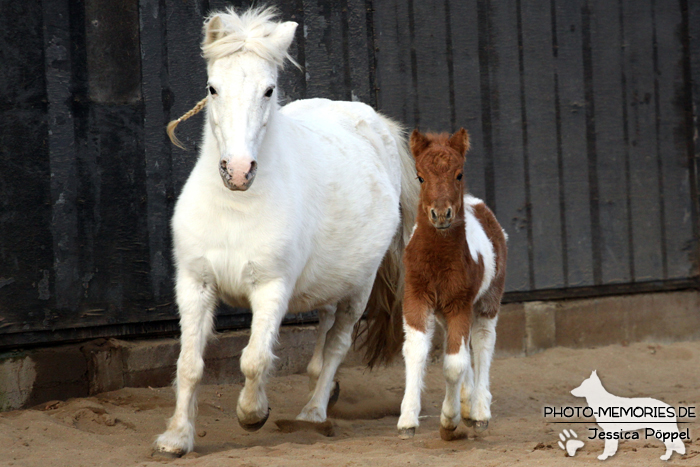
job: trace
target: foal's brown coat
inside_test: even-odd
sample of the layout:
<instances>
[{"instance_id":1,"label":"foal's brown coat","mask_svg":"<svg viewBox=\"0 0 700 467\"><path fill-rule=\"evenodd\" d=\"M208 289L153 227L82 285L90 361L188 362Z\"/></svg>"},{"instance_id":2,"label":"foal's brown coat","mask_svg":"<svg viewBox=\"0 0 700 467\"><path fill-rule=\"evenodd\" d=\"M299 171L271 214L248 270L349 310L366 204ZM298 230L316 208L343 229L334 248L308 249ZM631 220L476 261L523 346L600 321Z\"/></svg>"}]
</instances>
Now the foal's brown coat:
<instances>
[{"instance_id":1,"label":"foal's brown coat","mask_svg":"<svg viewBox=\"0 0 700 467\"><path fill-rule=\"evenodd\" d=\"M504 290L507 249L505 234L490 209L482 203L472 206L473 214L481 224L493 246L495 255L495 274L487 291L474 303L484 277L484 260L480 255L476 263L469 252L465 231L464 184L462 178L465 154L469 147L469 138L466 130L461 129L451 137L446 134L422 134L415 129L411 135L410 142L421 187L416 229L404 255L405 275L405 289L403 309L405 324L425 333L428 314L434 311L445 318L447 337L446 354L458 353L463 338L467 344L474 313L490 318L496 317ZM446 214L449 207L452 215Z\"/></svg>"}]
</instances>

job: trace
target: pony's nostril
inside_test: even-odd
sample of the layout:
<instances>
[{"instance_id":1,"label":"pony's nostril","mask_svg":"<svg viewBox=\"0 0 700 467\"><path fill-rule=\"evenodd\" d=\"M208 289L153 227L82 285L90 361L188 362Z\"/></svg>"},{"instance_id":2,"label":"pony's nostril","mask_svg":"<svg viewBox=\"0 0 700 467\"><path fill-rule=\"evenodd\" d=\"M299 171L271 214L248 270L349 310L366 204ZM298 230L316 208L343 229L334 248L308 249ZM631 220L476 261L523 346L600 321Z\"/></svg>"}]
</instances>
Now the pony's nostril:
<instances>
[{"instance_id":1,"label":"pony's nostril","mask_svg":"<svg viewBox=\"0 0 700 467\"><path fill-rule=\"evenodd\" d=\"M250 171L251 173L255 171L257 167L257 163L254 159L253 161L251 161Z\"/></svg>"},{"instance_id":2,"label":"pony's nostril","mask_svg":"<svg viewBox=\"0 0 700 467\"><path fill-rule=\"evenodd\" d=\"M437 214L435 210L431 208L430 212L431 214L432 219L435 220L437 219Z\"/></svg>"},{"instance_id":3,"label":"pony's nostril","mask_svg":"<svg viewBox=\"0 0 700 467\"><path fill-rule=\"evenodd\" d=\"M446 212L446 218L449 219L451 218L452 211L451 208L448 208Z\"/></svg>"},{"instance_id":4,"label":"pony's nostril","mask_svg":"<svg viewBox=\"0 0 700 467\"><path fill-rule=\"evenodd\" d=\"M220 162L220 167L225 170L226 170L227 166L227 164L226 160L222 159Z\"/></svg>"}]
</instances>

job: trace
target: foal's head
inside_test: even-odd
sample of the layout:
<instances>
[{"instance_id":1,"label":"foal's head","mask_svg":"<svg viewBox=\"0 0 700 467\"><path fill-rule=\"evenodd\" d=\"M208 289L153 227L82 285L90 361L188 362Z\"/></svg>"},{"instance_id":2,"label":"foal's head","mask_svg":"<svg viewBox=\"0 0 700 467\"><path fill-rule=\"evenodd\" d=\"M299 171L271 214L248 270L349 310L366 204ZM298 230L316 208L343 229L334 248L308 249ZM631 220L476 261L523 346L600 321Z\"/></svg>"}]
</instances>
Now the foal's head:
<instances>
[{"instance_id":1,"label":"foal's head","mask_svg":"<svg viewBox=\"0 0 700 467\"><path fill-rule=\"evenodd\" d=\"M419 217L423 211L433 226L438 229L448 229L456 219L462 219L464 185L462 180L465 155L469 147L469 139L467 131L462 128L451 136L446 133L440 134L423 134L416 130L412 132L410 139L410 147L416 162L417 175L421 185Z\"/></svg>"}]
</instances>

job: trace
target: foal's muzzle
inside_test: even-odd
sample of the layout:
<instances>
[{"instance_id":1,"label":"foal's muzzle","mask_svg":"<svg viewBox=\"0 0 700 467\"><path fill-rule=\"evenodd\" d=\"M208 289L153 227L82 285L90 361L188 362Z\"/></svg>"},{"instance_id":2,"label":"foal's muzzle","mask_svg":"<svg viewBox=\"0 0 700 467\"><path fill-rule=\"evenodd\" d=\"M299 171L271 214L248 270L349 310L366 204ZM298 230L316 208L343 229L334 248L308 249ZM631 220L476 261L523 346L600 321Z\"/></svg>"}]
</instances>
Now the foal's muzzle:
<instances>
[{"instance_id":1,"label":"foal's muzzle","mask_svg":"<svg viewBox=\"0 0 700 467\"><path fill-rule=\"evenodd\" d=\"M434 227L440 230L446 229L450 227L454 216L453 208L449 207L443 210L440 210L433 208L430 209L430 220Z\"/></svg>"},{"instance_id":2,"label":"foal's muzzle","mask_svg":"<svg viewBox=\"0 0 700 467\"><path fill-rule=\"evenodd\" d=\"M231 162L224 158L220 160L219 171L225 186L233 191L246 191L253 183L257 170L257 162L254 160L236 160Z\"/></svg>"}]
</instances>

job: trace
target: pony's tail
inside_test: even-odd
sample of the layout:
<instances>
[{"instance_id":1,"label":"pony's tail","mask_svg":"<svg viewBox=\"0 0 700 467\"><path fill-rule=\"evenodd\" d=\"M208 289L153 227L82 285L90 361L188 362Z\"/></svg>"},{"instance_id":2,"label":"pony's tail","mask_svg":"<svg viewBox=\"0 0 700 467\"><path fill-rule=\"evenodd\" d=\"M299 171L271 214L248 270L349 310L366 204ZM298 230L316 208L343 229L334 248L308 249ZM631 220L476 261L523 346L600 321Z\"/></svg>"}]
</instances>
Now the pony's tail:
<instances>
[{"instance_id":1,"label":"pony's tail","mask_svg":"<svg viewBox=\"0 0 700 467\"><path fill-rule=\"evenodd\" d=\"M404 338L403 333L402 306L404 287L403 251L410 238L415 221L420 189L415 173L415 164L407 144L405 132L399 124L381 115L382 120L388 127L398 147L401 169L401 190L400 199L401 225L395 235L378 271L366 309L366 322L359 322L355 330L355 342L364 353L365 362L371 368L378 364L389 363L401 350Z\"/></svg>"},{"instance_id":2,"label":"pony's tail","mask_svg":"<svg viewBox=\"0 0 700 467\"><path fill-rule=\"evenodd\" d=\"M183 121L187 120L198 113L203 109L207 102L208 97L206 97L198 102L193 108L177 119L169 122L167 126L167 133L172 143L176 146L182 149L186 149L182 143L175 134L176 127Z\"/></svg>"}]
</instances>

